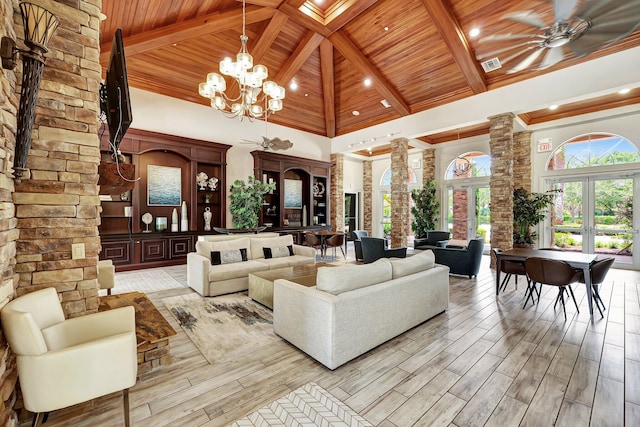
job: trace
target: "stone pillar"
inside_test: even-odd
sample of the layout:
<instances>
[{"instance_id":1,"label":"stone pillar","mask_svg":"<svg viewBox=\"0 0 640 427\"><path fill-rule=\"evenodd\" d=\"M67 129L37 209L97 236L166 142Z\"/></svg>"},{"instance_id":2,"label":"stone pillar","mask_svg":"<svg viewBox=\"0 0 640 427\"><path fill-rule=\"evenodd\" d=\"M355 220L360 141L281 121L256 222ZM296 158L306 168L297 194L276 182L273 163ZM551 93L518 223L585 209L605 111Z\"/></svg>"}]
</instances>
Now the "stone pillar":
<instances>
[{"instance_id":1,"label":"stone pillar","mask_svg":"<svg viewBox=\"0 0 640 427\"><path fill-rule=\"evenodd\" d=\"M372 170L372 166L373 162L369 160L365 160L363 164L363 220L362 229L368 231L369 235L373 235L372 219L373 205L373 193Z\"/></svg>"},{"instance_id":2,"label":"stone pillar","mask_svg":"<svg viewBox=\"0 0 640 427\"><path fill-rule=\"evenodd\" d=\"M398 138L391 141L391 169L392 173L391 186L391 248L403 247L407 245L407 241L408 227L410 226L409 215L410 211L409 207L408 178L408 139L404 138Z\"/></svg>"},{"instance_id":3,"label":"stone pillar","mask_svg":"<svg viewBox=\"0 0 640 427\"><path fill-rule=\"evenodd\" d=\"M100 0L80 0L71 2L48 2L42 3L60 18L60 26L52 38L38 97L36 118L27 166L29 173L16 187L13 197L20 233L17 245L16 267L19 277L16 293L20 295L47 287L54 287L58 290L66 317L73 317L98 311L97 261L101 246L98 232L100 203L97 184L100 155L98 134L99 90L101 71L99 60ZM72 259L72 248L74 244L84 245L84 258ZM17 27L22 23L17 10L14 19ZM16 28L16 34L23 35L23 28Z\"/></svg>"},{"instance_id":4,"label":"stone pillar","mask_svg":"<svg viewBox=\"0 0 640 427\"><path fill-rule=\"evenodd\" d=\"M492 161L490 182L491 236L491 246L505 250L512 248L513 242L513 128L514 114L506 113L501 115L490 117L490 149ZM491 267L495 269L495 261L492 257Z\"/></svg>"},{"instance_id":5,"label":"stone pillar","mask_svg":"<svg viewBox=\"0 0 640 427\"><path fill-rule=\"evenodd\" d=\"M422 185L424 186L425 183L436 179L435 172L435 149L426 149L422 151Z\"/></svg>"},{"instance_id":6,"label":"stone pillar","mask_svg":"<svg viewBox=\"0 0 640 427\"><path fill-rule=\"evenodd\" d=\"M343 186L344 174L344 154L331 154L331 159L332 165L330 169L330 199L330 220L334 231L340 231L344 230L344 190Z\"/></svg>"},{"instance_id":7,"label":"stone pillar","mask_svg":"<svg viewBox=\"0 0 640 427\"><path fill-rule=\"evenodd\" d=\"M468 194L467 189L455 189L453 192L453 222L452 239L465 240L476 236L468 236Z\"/></svg>"},{"instance_id":8,"label":"stone pillar","mask_svg":"<svg viewBox=\"0 0 640 427\"><path fill-rule=\"evenodd\" d=\"M513 181L514 189L519 188L523 188L529 192L531 191L531 137L532 131L524 131L522 132L513 133L513 150L514 154L513 171Z\"/></svg>"}]
</instances>

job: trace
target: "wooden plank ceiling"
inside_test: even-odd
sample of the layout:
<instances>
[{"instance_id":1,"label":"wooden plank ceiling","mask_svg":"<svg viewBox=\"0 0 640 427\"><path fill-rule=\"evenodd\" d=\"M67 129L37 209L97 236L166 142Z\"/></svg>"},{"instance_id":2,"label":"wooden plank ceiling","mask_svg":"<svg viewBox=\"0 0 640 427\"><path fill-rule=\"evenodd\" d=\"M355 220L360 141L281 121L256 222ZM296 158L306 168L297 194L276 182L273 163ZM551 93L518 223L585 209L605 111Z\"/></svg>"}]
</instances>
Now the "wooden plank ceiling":
<instances>
[{"instance_id":1,"label":"wooden plank ceiling","mask_svg":"<svg viewBox=\"0 0 640 427\"><path fill-rule=\"evenodd\" d=\"M271 79L288 88L283 110L268 120L290 127L330 137L347 133L424 110L597 57L640 45L640 30L618 43L579 60L571 56L545 71L530 71L508 74L501 70L484 73L475 56L488 52L487 45L467 36L473 27L480 26L486 34L530 34L531 27L501 18L507 13L528 10L543 14L545 22L553 22L550 0L402 0L246 0L246 31L249 38L248 48L255 62L268 66ZM134 87L209 106L208 100L198 95L198 86L210 71L218 71L218 62L226 56L234 56L239 49L242 24L242 4L235 0L103 0L103 12L106 16L101 28L101 62L104 70L108 63L112 37L117 28L122 28L125 39L129 84ZM621 101L613 97L603 97L556 113L540 111L523 114L524 122L534 123L574 114L617 106ZM457 130L445 135L430 135L422 139L433 144L455 138ZM470 128L462 137L480 131ZM299 86L295 91L289 87L293 81ZM638 94L628 103L640 102Z\"/></svg>"}]
</instances>

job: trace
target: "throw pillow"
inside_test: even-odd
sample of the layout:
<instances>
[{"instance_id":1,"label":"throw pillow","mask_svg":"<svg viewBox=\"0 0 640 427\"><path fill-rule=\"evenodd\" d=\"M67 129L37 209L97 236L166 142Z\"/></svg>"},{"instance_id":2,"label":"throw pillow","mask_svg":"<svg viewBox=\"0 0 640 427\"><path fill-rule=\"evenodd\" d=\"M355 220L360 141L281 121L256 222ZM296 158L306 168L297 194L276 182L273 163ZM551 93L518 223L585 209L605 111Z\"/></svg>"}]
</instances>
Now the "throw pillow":
<instances>
[{"instance_id":1,"label":"throw pillow","mask_svg":"<svg viewBox=\"0 0 640 427\"><path fill-rule=\"evenodd\" d=\"M391 259L392 271L392 275L393 279L410 275L415 273L433 268L435 261L435 257L432 250L426 250L424 251L403 259Z\"/></svg>"},{"instance_id":2,"label":"throw pillow","mask_svg":"<svg viewBox=\"0 0 640 427\"><path fill-rule=\"evenodd\" d=\"M294 255L293 246L289 245L284 247L277 247L273 248L265 247L263 249L265 259L285 257L292 256Z\"/></svg>"},{"instance_id":3,"label":"throw pillow","mask_svg":"<svg viewBox=\"0 0 640 427\"><path fill-rule=\"evenodd\" d=\"M211 251L211 264L216 265L236 263L240 262L247 261L247 248L238 249L219 251Z\"/></svg>"},{"instance_id":4,"label":"throw pillow","mask_svg":"<svg viewBox=\"0 0 640 427\"><path fill-rule=\"evenodd\" d=\"M322 267L318 268L316 282L316 289L337 295L345 292L378 284L392 279L392 269L390 261L384 257L372 263L360 265L351 265L331 267Z\"/></svg>"}]
</instances>

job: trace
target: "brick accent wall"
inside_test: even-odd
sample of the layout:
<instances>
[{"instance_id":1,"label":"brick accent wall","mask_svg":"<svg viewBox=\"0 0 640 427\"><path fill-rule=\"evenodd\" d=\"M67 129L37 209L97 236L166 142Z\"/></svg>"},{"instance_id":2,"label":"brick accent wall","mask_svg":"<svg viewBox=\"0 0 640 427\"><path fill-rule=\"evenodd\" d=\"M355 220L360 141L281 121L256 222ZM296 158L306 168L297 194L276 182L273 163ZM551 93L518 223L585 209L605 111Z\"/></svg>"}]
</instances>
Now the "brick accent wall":
<instances>
[{"instance_id":1,"label":"brick accent wall","mask_svg":"<svg viewBox=\"0 0 640 427\"><path fill-rule=\"evenodd\" d=\"M363 220L362 229L368 231L369 235L373 235L373 221L372 217L373 207L373 192L372 169L373 162L369 160L365 160L363 163Z\"/></svg>"},{"instance_id":2,"label":"brick accent wall","mask_svg":"<svg viewBox=\"0 0 640 427\"><path fill-rule=\"evenodd\" d=\"M407 245L407 236L410 225L409 217L410 211L409 207L408 178L408 140L405 138L398 138L391 141L391 169L392 173L391 186L391 247L402 247Z\"/></svg>"},{"instance_id":3,"label":"brick accent wall","mask_svg":"<svg viewBox=\"0 0 640 427\"><path fill-rule=\"evenodd\" d=\"M455 189L453 192L453 224L452 237L453 239L464 240L476 236L467 236L468 232L468 196L467 189Z\"/></svg>"},{"instance_id":4,"label":"brick accent wall","mask_svg":"<svg viewBox=\"0 0 640 427\"><path fill-rule=\"evenodd\" d=\"M515 117L511 112L501 115L490 117L490 149L492 161L492 169L490 181L491 227L491 246L507 250L512 248L513 242L513 135L513 122ZM495 269L495 261L492 257L491 267Z\"/></svg>"},{"instance_id":5,"label":"brick accent wall","mask_svg":"<svg viewBox=\"0 0 640 427\"><path fill-rule=\"evenodd\" d=\"M523 188L530 192L531 188L531 131L525 131L521 132L513 133L513 149L514 153L513 172L513 180L514 188Z\"/></svg>"},{"instance_id":6,"label":"brick accent wall","mask_svg":"<svg viewBox=\"0 0 640 427\"><path fill-rule=\"evenodd\" d=\"M335 154L331 154L331 159L332 165L330 169L330 220L334 231L340 231L344 230L344 191L343 187L344 173L344 155L339 153Z\"/></svg>"},{"instance_id":7,"label":"brick accent wall","mask_svg":"<svg viewBox=\"0 0 640 427\"><path fill-rule=\"evenodd\" d=\"M426 149L422 151L422 185L424 186L425 183L436 179L435 172L435 165L436 161L435 156L435 149Z\"/></svg>"}]
</instances>

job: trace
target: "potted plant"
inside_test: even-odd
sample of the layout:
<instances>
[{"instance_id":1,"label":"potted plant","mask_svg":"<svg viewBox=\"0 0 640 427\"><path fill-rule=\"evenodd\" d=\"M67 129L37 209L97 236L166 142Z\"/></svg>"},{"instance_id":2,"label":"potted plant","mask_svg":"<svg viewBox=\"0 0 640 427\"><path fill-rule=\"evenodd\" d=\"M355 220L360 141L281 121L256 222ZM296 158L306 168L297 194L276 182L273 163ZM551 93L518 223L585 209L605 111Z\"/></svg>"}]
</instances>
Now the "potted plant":
<instances>
[{"instance_id":1,"label":"potted plant","mask_svg":"<svg viewBox=\"0 0 640 427\"><path fill-rule=\"evenodd\" d=\"M230 212L232 216L232 223L235 228L242 229L255 229L258 225L258 216L259 210L263 203L263 197L266 193L275 189L275 183L263 183L249 175L246 184L244 180L235 180L230 187Z\"/></svg>"},{"instance_id":2,"label":"potted plant","mask_svg":"<svg viewBox=\"0 0 640 427\"><path fill-rule=\"evenodd\" d=\"M538 234L530 229L537 225L544 219L548 209L554 202L555 193L562 190L553 190L542 193L529 192L522 188L514 189L513 198L513 240L514 246L532 246Z\"/></svg>"},{"instance_id":3,"label":"potted plant","mask_svg":"<svg viewBox=\"0 0 640 427\"><path fill-rule=\"evenodd\" d=\"M425 183L423 189L416 189L411 191L411 196L414 202L414 206L410 209L413 216L413 220L411 226L416 238L427 238L427 232L435 229L439 211L439 203L436 197L436 186L435 181L431 180Z\"/></svg>"}]
</instances>

